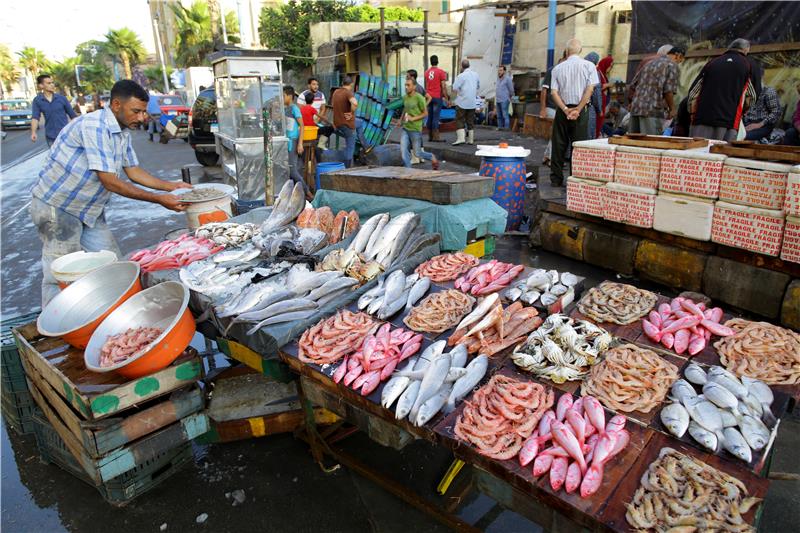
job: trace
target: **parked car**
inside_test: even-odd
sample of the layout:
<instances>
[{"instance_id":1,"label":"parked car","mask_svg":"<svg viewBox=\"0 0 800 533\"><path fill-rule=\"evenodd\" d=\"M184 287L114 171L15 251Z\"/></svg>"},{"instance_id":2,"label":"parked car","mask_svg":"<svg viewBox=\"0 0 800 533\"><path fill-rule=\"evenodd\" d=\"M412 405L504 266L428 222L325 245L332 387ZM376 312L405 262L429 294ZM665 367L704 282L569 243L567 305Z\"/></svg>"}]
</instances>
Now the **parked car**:
<instances>
[{"instance_id":1,"label":"parked car","mask_svg":"<svg viewBox=\"0 0 800 533\"><path fill-rule=\"evenodd\" d=\"M204 90L199 93L189 113L189 132L188 136L189 142L195 152L197 161L204 166L212 166L217 164L219 157L215 150L215 142L214 133L217 129L217 107L215 91L212 87Z\"/></svg>"},{"instance_id":2,"label":"parked car","mask_svg":"<svg viewBox=\"0 0 800 533\"><path fill-rule=\"evenodd\" d=\"M17 128L29 128L31 124L32 111L30 102L22 99L10 99L0 101L0 128L4 129Z\"/></svg>"}]
</instances>

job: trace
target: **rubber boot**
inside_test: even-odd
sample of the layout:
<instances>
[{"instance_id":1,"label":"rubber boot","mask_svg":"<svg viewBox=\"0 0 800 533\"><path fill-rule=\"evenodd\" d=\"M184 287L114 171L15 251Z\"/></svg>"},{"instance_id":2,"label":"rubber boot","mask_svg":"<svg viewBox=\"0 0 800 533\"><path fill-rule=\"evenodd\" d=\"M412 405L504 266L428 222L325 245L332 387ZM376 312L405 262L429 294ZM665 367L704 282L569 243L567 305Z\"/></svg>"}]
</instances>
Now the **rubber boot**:
<instances>
[{"instance_id":1,"label":"rubber boot","mask_svg":"<svg viewBox=\"0 0 800 533\"><path fill-rule=\"evenodd\" d=\"M467 138L467 144L472 145L474 145L474 130L469 130Z\"/></svg>"},{"instance_id":2,"label":"rubber boot","mask_svg":"<svg viewBox=\"0 0 800 533\"><path fill-rule=\"evenodd\" d=\"M462 128L457 130L457 137L456 141L451 144L454 146L460 145L465 143L465 129Z\"/></svg>"}]
</instances>

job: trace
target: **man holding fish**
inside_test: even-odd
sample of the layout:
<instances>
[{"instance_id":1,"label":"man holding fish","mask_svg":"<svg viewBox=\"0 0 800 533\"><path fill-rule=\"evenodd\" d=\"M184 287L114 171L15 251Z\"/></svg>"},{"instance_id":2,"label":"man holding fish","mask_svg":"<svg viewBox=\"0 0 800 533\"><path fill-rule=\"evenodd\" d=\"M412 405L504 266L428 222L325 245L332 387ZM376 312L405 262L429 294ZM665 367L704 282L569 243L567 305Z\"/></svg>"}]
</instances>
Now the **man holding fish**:
<instances>
[{"instance_id":1,"label":"man holding fish","mask_svg":"<svg viewBox=\"0 0 800 533\"><path fill-rule=\"evenodd\" d=\"M178 196L154 192L149 189L168 192L191 186L182 182L169 182L156 178L138 166L138 160L131 144L129 129L136 129L144 122L149 96L141 86L130 80L120 80L112 87L109 104L101 110L81 116L68 124L59 134L32 190L30 213L43 244L42 261L43 272L42 293L43 308L58 292L58 285L50 270L50 264L58 257L82 250L90 252L109 250L120 256L121 252L106 223L104 209L112 193L135 199L159 204L174 211L181 211L185 209ZM120 178L123 171L130 181ZM137 187L134 183L148 188Z\"/></svg>"}]
</instances>

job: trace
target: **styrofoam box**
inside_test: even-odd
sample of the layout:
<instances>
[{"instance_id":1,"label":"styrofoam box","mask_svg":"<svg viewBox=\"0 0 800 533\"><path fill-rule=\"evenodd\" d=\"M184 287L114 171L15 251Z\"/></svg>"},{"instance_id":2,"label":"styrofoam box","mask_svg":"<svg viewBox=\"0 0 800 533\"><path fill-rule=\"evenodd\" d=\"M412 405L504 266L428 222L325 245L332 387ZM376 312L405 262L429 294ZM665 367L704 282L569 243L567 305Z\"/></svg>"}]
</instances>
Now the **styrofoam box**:
<instances>
[{"instance_id":1,"label":"styrofoam box","mask_svg":"<svg viewBox=\"0 0 800 533\"><path fill-rule=\"evenodd\" d=\"M697 240L706 241L711 239L714 204L713 200L681 195L676 195L659 192L655 199L655 206L653 222L653 229L667 233L686 237Z\"/></svg>"},{"instance_id":2,"label":"styrofoam box","mask_svg":"<svg viewBox=\"0 0 800 533\"><path fill-rule=\"evenodd\" d=\"M728 202L773 210L783 210L788 175L791 169L791 165L785 164L736 158L729 158L724 161L720 184L719 199Z\"/></svg>"},{"instance_id":3,"label":"styrofoam box","mask_svg":"<svg viewBox=\"0 0 800 533\"><path fill-rule=\"evenodd\" d=\"M604 219L640 227L651 228L653 224L656 190L648 188L637 187L615 183L607 183L604 198Z\"/></svg>"},{"instance_id":4,"label":"styrofoam box","mask_svg":"<svg viewBox=\"0 0 800 533\"><path fill-rule=\"evenodd\" d=\"M572 211L584 213L600 217L604 216L604 202L603 197L605 193L604 182L577 178L573 176L567 177L566 194L567 209Z\"/></svg>"},{"instance_id":5,"label":"styrofoam box","mask_svg":"<svg viewBox=\"0 0 800 533\"><path fill-rule=\"evenodd\" d=\"M714 199L718 197L723 164L727 157L722 154L713 154L708 152L708 148L686 150L667 150L662 155L658 190L671 193Z\"/></svg>"},{"instance_id":6,"label":"styrofoam box","mask_svg":"<svg viewBox=\"0 0 800 533\"><path fill-rule=\"evenodd\" d=\"M615 169L615 154L617 146L608 143L608 138L574 142L572 146L572 158L571 165L572 175L577 178L589 179L606 182L613 181Z\"/></svg>"},{"instance_id":7,"label":"styrofoam box","mask_svg":"<svg viewBox=\"0 0 800 533\"><path fill-rule=\"evenodd\" d=\"M620 146L617 150L615 163L614 182L630 186L656 189L658 185L661 163L661 158L664 150L625 146Z\"/></svg>"},{"instance_id":8,"label":"styrofoam box","mask_svg":"<svg viewBox=\"0 0 800 533\"><path fill-rule=\"evenodd\" d=\"M800 263L800 217L787 216L785 224L782 247L780 256L782 260L791 262Z\"/></svg>"},{"instance_id":9,"label":"styrofoam box","mask_svg":"<svg viewBox=\"0 0 800 533\"><path fill-rule=\"evenodd\" d=\"M784 219L783 212L778 210L768 210L719 201L715 203L711 240L716 243L748 250L772 256L778 256L780 252L784 226Z\"/></svg>"},{"instance_id":10,"label":"styrofoam box","mask_svg":"<svg viewBox=\"0 0 800 533\"><path fill-rule=\"evenodd\" d=\"M800 164L792 167L787 179L787 184L784 202L784 210L787 216L800 217Z\"/></svg>"}]
</instances>

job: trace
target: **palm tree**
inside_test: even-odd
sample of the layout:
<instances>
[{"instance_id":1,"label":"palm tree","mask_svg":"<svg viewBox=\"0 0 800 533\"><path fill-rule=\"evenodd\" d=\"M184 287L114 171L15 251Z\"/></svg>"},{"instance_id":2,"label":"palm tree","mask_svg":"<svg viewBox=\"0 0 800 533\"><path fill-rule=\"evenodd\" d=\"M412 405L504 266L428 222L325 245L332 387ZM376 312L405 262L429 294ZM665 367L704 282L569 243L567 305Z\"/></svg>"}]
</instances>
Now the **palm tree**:
<instances>
[{"instance_id":1,"label":"palm tree","mask_svg":"<svg viewBox=\"0 0 800 533\"><path fill-rule=\"evenodd\" d=\"M31 74L34 79L44 70L49 67L49 63L43 52L38 50L34 47L26 46L21 51L16 54L20 56L19 64Z\"/></svg>"},{"instance_id":2,"label":"palm tree","mask_svg":"<svg viewBox=\"0 0 800 533\"><path fill-rule=\"evenodd\" d=\"M55 63L51 66L51 73L57 85L63 89L67 97L71 99L71 90L77 86L77 82L75 68L79 63L79 57L73 57L69 58L66 58L63 62Z\"/></svg>"},{"instance_id":3,"label":"palm tree","mask_svg":"<svg viewBox=\"0 0 800 533\"><path fill-rule=\"evenodd\" d=\"M100 93L111 88L114 82L110 68L105 63L98 63L87 66L83 71L82 81L87 90L94 93L96 103L100 103Z\"/></svg>"},{"instance_id":4,"label":"palm tree","mask_svg":"<svg viewBox=\"0 0 800 533\"><path fill-rule=\"evenodd\" d=\"M12 86L19 78L19 73L16 62L14 60L7 46L0 44L0 93L5 98L5 92L9 92L12 90Z\"/></svg>"},{"instance_id":5,"label":"palm tree","mask_svg":"<svg viewBox=\"0 0 800 533\"><path fill-rule=\"evenodd\" d=\"M107 49L110 54L119 57L122 63L126 79L132 79L132 63L138 63L143 59L146 54L141 41L136 33L128 28L123 28L116 30L109 30L105 36Z\"/></svg>"},{"instance_id":6,"label":"palm tree","mask_svg":"<svg viewBox=\"0 0 800 533\"><path fill-rule=\"evenodd\" d=\"M179 3L169 4L176 17L177 34L175 44L177 62L185 67L203 65L206 61L206 56L214 51L214 35L221 35L221 22L217 19L214 24L216 32L212 34L212 20L208 4L203 1L197 0L188 9ZM238 43L238 23L232 11L228 11L225 15L229 43Z\"/></svg>"}]
</instances>

